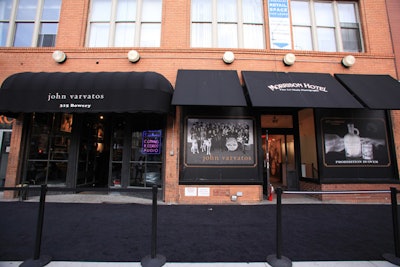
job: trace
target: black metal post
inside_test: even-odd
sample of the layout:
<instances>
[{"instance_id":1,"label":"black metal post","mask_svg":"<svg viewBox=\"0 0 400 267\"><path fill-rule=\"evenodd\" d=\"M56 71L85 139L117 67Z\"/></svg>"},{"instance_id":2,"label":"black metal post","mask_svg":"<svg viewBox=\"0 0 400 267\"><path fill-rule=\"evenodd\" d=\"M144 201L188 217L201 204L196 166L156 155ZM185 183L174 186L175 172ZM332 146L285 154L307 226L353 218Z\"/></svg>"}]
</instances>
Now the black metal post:
<instances>
[{"instance_id":1,"label":"black metal post","mask_svg":"<svg viewBox=\"0 0 400 267\"><path fill-rule=\"evenodd\" d=\"M392 221L393 225L394 237L395 253L396 257L399 257L400 255L400 249L399 232L398 217L397 190L396 188L392 187L391 190L391 200L392 206L391 204L392 210Z\"/></svg>"},{"instance_id":2,"label":"black metal post","mask_svg":"<svg viewBox=\"0 0 400 267\"><path fill-rule=\"evenodd\" d=\"M282 256L282 189L278 187L275 191L277 195L277 199L276 220L276 254L274 255L269 255L267 258L267 262L273 267L289 267L293 266L291 260L284 256Z\"/></svg>"},{"instance_id":3,"label":"black metal post","mask_svg":"<svg viewBox=\"0 0 400 267\"><path fill-rule=\"evenodd\" d=\"M153 186L152 191L153 195L152 202L152 233L151 252L151 257L152 259L156 257L157 251L156 252L157 248L157 194L158 190L157 186Z\"/></svg>"},{"instance_id":4,"label":"black metal post","mask_svg":"<svg viewBox=\"0 0 400 267\"><path fill-rule=\"evenodd\" d=\"M393 231L394 239L395 255L391 254L383 254L383 257L388 261L396 265L400 266L400 242L399 235L398 212L397 193L398 193L397 189L393 187L391 187L391 205L392 219Z\"/></svg>"},{"instance_id":5,"label":"black metal post","mask_svg":"<svg viewBox=\"0 0 400 267\"><path fill-rule=\"evenodd\" d=\"M152 223L151 244L151 254L149 255L144 257L141 261L141 265L144 267L159 267L163 266L166 262L166 257L162 255L157 254L157 200L157 195L158 189L157 185L154 185L152 189L153 194L152 205Z\"/></svg>"},{"instance_id":6,"label":"black metal post","mask_svg":"<svg viewBox=\"0 0 400 267\"><path fill-rule=\"evenodd\" d=\"M41 267L46 265L51 261L51 257L49 256L40 256L42 236L44 217L45 199L47 191L47 185L45 185L45 184L41 186L41 192L40 196L39 209L37 223L36 236L34 252L34 256L33 258L23 262L20 266L25 267Z\"/></svg>"},{"instance_id":7,"label":"black metal post","mask_svg":"<svg viewBox=\"0 0 400 267\"><path fill-rule=\"evenodd\" d=\"M277 207L276 222L277 226L276 241L277 249L276 253L277 259L281 259L282 255L282 190L283 189L279 188L277 190Z\"/></svg>"}]
</instances>

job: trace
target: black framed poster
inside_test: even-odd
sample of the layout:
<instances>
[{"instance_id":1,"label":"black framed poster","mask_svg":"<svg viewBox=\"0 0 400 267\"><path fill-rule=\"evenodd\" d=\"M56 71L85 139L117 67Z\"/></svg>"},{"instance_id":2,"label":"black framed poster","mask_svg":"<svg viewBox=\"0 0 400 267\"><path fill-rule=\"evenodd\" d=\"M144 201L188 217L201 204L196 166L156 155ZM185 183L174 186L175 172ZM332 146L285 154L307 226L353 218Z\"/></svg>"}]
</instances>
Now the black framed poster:
<instances>
[{"instance_id":1,"label":"black framed poster","mask_svg":"<svg viewBox=\"0 0 400 267\"><path fill-rule=\"evenodd\" d=\"M390 158L389 156L386 124L383 119L375 118L367 118L325 117L321 119L324 155L323 153L325 167L365 166L381 166L386 167L390 165Z\"/></svg>"},{"instance_id":2,"label":"black framed poster","mask_svg":"<svg viewBox=\"0 0 400 267\"><path fill-rule=\"evenodd\" d=\"M396 171L392 163L394 156L391 146L394 142L390 139L390 135L386 111L380 110L354 109L339 110L331 109L321 109L315 111L317 123L317 130L318 136L317 140L319 152L321 156L318 164L319 168L320 179L324 181L337 181L360 182L367 180L397 179Z\"/></svg>"},{"instance_id":3,"label":"black framed poster","mask_svg":"<svg viewBox=\"0 0 400 267\"><path fill-rule=\"evenodd\" d=\"M250 165L254 166L256 163L255 151L254 122L252 118L212 118L186 117L185 138L185 157L184 162L186 166L197 166L201 165L222 166L246 166Z\"/></svg>"}]
</instances>

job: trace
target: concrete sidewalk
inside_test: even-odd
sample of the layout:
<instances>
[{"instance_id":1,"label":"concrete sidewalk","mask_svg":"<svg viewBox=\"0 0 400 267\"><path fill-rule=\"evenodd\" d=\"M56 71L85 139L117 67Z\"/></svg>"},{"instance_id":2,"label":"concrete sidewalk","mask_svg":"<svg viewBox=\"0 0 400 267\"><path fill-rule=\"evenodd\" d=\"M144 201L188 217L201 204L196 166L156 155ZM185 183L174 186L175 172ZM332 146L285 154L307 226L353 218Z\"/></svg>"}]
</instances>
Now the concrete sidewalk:
<instances>
[{"instance_id":1,"label":"concrete sidewalk","mask_svg":"<svg viewBox=\"0 0 400 267\"><path fill-rule=\"evenodd\" d=\"M340 262L330 261L321 261L319 262L293 262L293 267L394 267L398 266L385 261L344 261ZM141 263L135 262L71 262L55 261L50 263L45 266L51 267L142 267ZM163 266L168 267L271 267L268 263L263 262L247 263L246 262L240 263L170 263L166 262ZM22 262L0 262L0 267L15 267L19 266Z\"/></svg>"},{"instance_id":2,"label":"concrete sidewalk","mask_svg":"<svg viewBox=\"0 0 400 267\"><path fill-rule=\"evenodd\" d=\"M55 194L47 193L46 198L46 202L59 203L89 203L98 204L102 203L125 204L134 203L139 204L152 205L152 198L148 196L151 190L146 190L148 194L127 194L116 192L101 194L90 192L85 192L73 194L69 193L63 194ZM293 194L282 194L282 204L341 204L340 202L332 202L322 201L309 195ZM265 199L263 201L256 203L250 203L232 202L231 205L265 205L276 204L276 196L275 194L272 201ZM22 201L18 198L10 199L3 199L3 192L0 192L0 201L6 202L11 201ZM30 196L24 201L29 202L39 202L39 196ZM158 192L158 205L174 205L174 203L166 203L160 200L161 192ZM349 203L342 203L347 204Z\"/></svg>"}]
</instances>

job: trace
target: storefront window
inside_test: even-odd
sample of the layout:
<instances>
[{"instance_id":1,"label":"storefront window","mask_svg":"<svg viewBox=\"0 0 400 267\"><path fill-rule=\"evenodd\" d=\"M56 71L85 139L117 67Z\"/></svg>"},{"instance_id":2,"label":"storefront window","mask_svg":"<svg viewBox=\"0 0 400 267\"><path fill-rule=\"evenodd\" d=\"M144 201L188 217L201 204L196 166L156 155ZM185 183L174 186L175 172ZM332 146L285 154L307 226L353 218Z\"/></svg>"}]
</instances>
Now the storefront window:
<instances>
[{"instance_id":1,"label":"storefront window","mask_svg":"<svg viewBox=\"0 0 400 267\"><path fill-rule=\"evenodd\" d=\"M113 133L112 138L112 149L111 176L112 174L111 181L112 185L116 186L120 186L121 184L122 165L123 155L124 141L126 124L120 119L117 119L117 121L114 125Z\"/></svg>"},{"instance_id":2,"label":"storefront window","mask_svg":"<svg viewBox=\"0 0 400 267\"><path fill-rule=\"evenodd\" d=\"M41 184L62 185L66 185L66 177L68 162L69 150L71 138L73 115L69 114L34 114L32 118L32 124L29 147L26 181L32 184Z\"/></svg>"},{"instance_id":3,"label":"storefront window","mask_svg":"<svg viewBox=\"0 0 400 267\"><path fill-rule=\"evenodd\" d=\"M153 130L149 131L136 131L132 133L131 161L130 162L130 186L146 186L161 185L161 169L162 165L161 156L161 142L162 130Z\"/></svg>"},{"instance_id":4,"label":"storefront window","mask_svg":"<svg viewBox=\"0 0 400 267\"><path fill-rule=\"evenodd\" d=\"M112 120L112 132L110 158L111 156L110 186L115 187L124 187L128 186L143 187L150 187L154 185L162 186L162 148L163 144L162 139L164 133L163 129L163 122L159 116L149 115L142 116L130 115L125 116L114 116Z\"/></svg>"},{"instance_id":5,"label":"storefront window","mask_svg":"<svg viewBox=\"0 0 400 267\"><path fill-rule=\"evenodd\" d=\"M380 110L358 110L315 110L316 125L317 141L319 152L322 156L319 162L319 171L321 181L336 180L352 181L392 179L397 177L394 165L392 161L394 157L391 144L389 137L389 130L386 111Z\"/></svg>"},{"instance_id":6,"label":"storefront window","mask_svg":"<svg viewBox=\"0 0 400 267\"><path fill-rule=\"evenodd\" d=\"M4 186L6 174L7 165L8 161L8 155L10 150L11 136L12 133L11 130L2 130L1 127L1 122L0 124L0 186Z\"/></svg>"},{"instance_id":7,"label":"storefront window","mask_svg":"<svg viewBox=\"0 0 400 267\"><path fill-rule=\"evenodd\" d=\"M257 139L254 118L249 116L231 116L221 117L190 115L185 118L185 126L181 145L183 153L180 180L180 184L204 184L208 183L219 184L229 184L233 183L248 184L260 184L262 176L258 173L261 171L257 154ZM232 113L237 112L242 112L242 109L231 109ZM214 112L219 112L216 108Z\"/></svg>"}]
</instances>

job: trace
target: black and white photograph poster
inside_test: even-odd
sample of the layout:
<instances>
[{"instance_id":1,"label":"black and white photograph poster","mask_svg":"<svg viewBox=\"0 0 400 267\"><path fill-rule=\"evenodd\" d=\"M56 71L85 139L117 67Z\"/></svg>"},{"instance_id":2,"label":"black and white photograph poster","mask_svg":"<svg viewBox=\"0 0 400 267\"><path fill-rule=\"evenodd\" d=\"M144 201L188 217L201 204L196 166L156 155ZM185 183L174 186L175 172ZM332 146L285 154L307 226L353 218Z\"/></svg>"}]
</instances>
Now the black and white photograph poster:
<instances>
[{"instance_id":1,"label":"black and white photograph poster","mask_svg":"<svg viewBox=\"0 0 400 267\"><path fill-rule=\"evenodd\" d=\"M254 128L252 119L222 119L200 118L187 118L185 131L186 139L185 165L255 165L254 136Z\"/></svg>"},{"instance_id":2,"label":"black and white photograph poster","mask_svg":"<svg viewBox=\"0 0 400 267\"><path fill-rule=\"evenodd\" d=\"M372 166L376 167L380 166L385 167L390 165L390 161L387 137L386 125L384 119L364 118L323 118L321 122L324 151L324 162L325 166L354 166Z\"/></svg>"}]
</instances>

